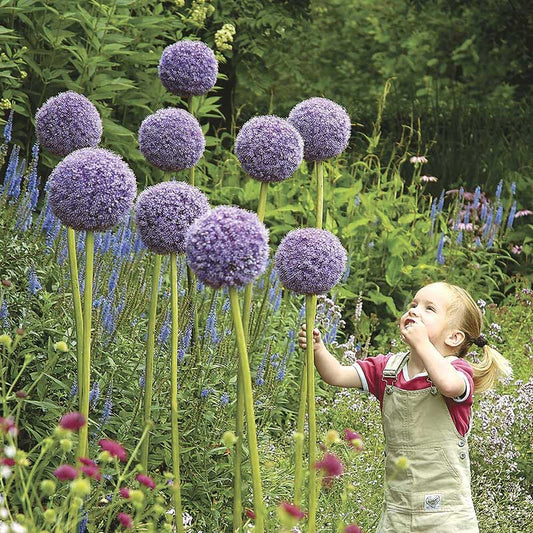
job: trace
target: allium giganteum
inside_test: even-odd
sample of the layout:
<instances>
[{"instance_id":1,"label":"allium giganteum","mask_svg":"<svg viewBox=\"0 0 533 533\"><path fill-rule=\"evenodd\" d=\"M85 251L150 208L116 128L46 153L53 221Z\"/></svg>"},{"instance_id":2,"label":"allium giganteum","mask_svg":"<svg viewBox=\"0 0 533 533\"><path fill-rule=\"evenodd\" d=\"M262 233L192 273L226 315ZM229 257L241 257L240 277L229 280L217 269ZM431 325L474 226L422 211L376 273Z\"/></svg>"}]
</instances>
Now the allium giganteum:
<instances>
[{"instance_id":1,"label":"allium giganteum","mask_svg":"<svg viewBox=\"0 0 533 533\"><path fill-rule=\"evenodd\" d=\"M304 141L304 159L308 161L321 161L338 155L344 151L348 144L351 131L350 117L344 108L329 99L318 97L314 97L301 102L292 109L289 115L288 120L300 133Z\"/></svg>"},{"instance_id":2,"label":"allium giganteum","mask_svg":"<svg viewBox=\"0 0 533 533\"><path fill-rule=\"evenodd\" d=\"M235 153L245 171L254 179L267 182L277 182L285 180L295 172L302 162L304 145L301 136L295 128L284 119L272 115L255 117L245 123L237 136L235 144Z\"/></svg>"},{"instance_id":3,"label":"allium giganteum","mask_svg":"<svg viewBox=\"0 0 533 533\"><path fill-rule=\"evenodd\" d=\"M79 231L104 231L114 226L125 217L132 207L137 190L135 174L119 155L108 150L97 148L84 148L71 153L58 164L50 175L50 193L49 200L52 211L65 225Z\"/></svg>"},{"instance_id":4,"label":"allium giganteum","mask_svg":"<svg viewBox=\"0 0 533 533\"><path fill-rule=\"evenodd\" d=\"M268 238L268 232L264 225L260 222L256 214L234 206L218 206L198 219L190 228L186 236L186 253L188 262L200 281L213 288L219 288L223 286L234 287L245 286L262 273L265 269L269 253Z\"/></svg>"},{"instance_id":5,"label":"allium giganteum","mask_svg":"<svg viewBox=\"0 0 533 533\"><path fill-rule=\"evenodd\" d=\"M177 171L193 167L202 157L205 147L205 140L198 120L192 115L183 109L171 108L166 108L160 110L144 119L139 129L139 148L146 160L157 168L166 171Z\"/></svg>"},{"instance_id":6,"label":"allium giganteum","mask_svg":"<svg viewBox=\"0 0 533 533\"><path fill-rule=\"evenodd\" d=\"M100 116L95 106L84 96L73 91L67 91L50 98L38 110L35 116L37 137L41 146L55 155L64 156L78 149L97 146L102 136L102 124Z\"/></svg>"},{"instance_id":7,"label":"allium giganteum","mask_svg":"<svg viewBox=\"0 0 533 533\"><path fill-rule=\"evenodd\" d=\"M301 294L324 294L338 283L345 269L347 253L337 237L328 231L315 228L304 228L291 231L282 239L275 256L275 266L282 284L288 289Z\"/></svg>"},{"instance_id":8,"label":"allium giganteum","mask_svg":"<svg viewBox=\"0 0 533 533\"><path fill-rule=\"evenodd\" d=\"M199 189L183 182L174 181L165 182L149 187L141 193L137 201L135 209L136 222L143 244L152 251L159 254L181 253L185 252L185 235L190 225L200 216L207 212L210 208L207 198Z\"/></svg>"},{"instance_id":9,"label":"allium giganteum","mask_svg":"<svg viewBox=\"0 0 533 533\"><path fill-rule=\"evenodd\" d=\"M203 95L215 85L218 72L218 63L212 50L203 42L184 40L168 46L163 50L158 69L160 78L163 85L169 92L183 96Z\"/></svg>"}]
</instances>

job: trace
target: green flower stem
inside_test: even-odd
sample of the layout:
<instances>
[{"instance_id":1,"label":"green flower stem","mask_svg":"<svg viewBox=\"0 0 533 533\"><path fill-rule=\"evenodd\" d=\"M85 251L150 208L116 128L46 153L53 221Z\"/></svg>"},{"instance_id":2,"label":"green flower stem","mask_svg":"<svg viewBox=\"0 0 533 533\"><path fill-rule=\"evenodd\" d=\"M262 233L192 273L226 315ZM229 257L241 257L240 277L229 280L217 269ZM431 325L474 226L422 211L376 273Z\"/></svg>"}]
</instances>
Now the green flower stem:
<instances>
[{"instance_id":1,"label":"green flower stem","mask_svg":"<svg viewBox=\"0 0 533 533\"><path fill-rule=\"evenodd\" d=\"M161 269L162 257L160 254L155 254L153 265L148 324L146 351L145 378L144 397L144 426L148 423L151 418L151 411L153 392L154 362L155 332L159 286L159 281ZM148 434L142 445L141 454L141 463L144 472L148 472L149 434Z\"/></svg>"},{"instance_id":2,"label":"green flower stem","mask_svg":"<svg viewBox=\"0 0 533 533\"><path fill-rule=\"evenodd\" d=\"M193 94L188 97L188 112L192 115L194 116L195 106L194 107L195 102ZM189 184L194 186L195 180L195 166L191 166L190 171Z\"/></svg>"},{"instance_id":3,"label":"green flower stem","mask_svg":"<svg viewBox=\"0 0 533 533\"><path fill-rule=\"evenodd\" d=\"M178 414L178 298L177 275L177 256L175 252L170 255L171 271L171 315L172 319L171 338L171 408L172 452L173 474L174 475L172 492L175 512L174 517L175 526L178 533L183 533L184 529L182 515L181 495L180 484L180 464L179 441Z\"/></svg>"},{"instance_id":4,"label":"green flower stem","mask_svg":"<svg viewBox=\"0 0 533 533\"><path fill-rule=\"evenodd\" d=\"M309 449L309 482L308 491L309 495L308 510L308 533L315 533L316 529L317 496L316 485L316 471L315 467L316 459L316 421L315 398L314 362L313 332L316 313L317 295L306 295L306 338L307 380L308 402Z\"/></svg>"},{"instance_id":5,"label":"green flower stem","mask_svg":"<svg viewBox=\"0 0 533 533\"><path fill-rule=\"evenodd\" d=\"M294 491L294 504L300 507L302 498L303 472L303 459L304 437L304 427L307 398L307 358L304 356L300 385L300 399L297 424L297 431L295 437L295 468Z\"/></svg>"},{"instance_id":6,"label":"green flower stem","mask_svg":"<svg viewBox=\"0 0 533 533\"><path fill-rule=\"evenodd\" d=\"M80 411L84 396L89 393L84 391L83 370L84 366L83 341L83 317L78 273L76 249L75 233L73 228L67 227L67 239L71 284L74 306L74 311L76 328L78 373L78 394ZM81 456L81 447L78 450L78 456ZM81 438L78 445L81 446Z\"/></svg>"},{"instance_id":7,"label":"green flower stem","mask_svg":"<svg viewBox=\"0 0 533 533\"><path fill-rule=\"evenodd\" d=\"M231 310L235 327L239 353L240 369L244 394L244 399L247 427L249 449L252 471L253 496L255 515L256 513L255 529L256 533L264 533L264 518L262 493L257 439L253 401L253 395L245 335L240 313L237 289L234 287L228 287Z\"/></svg>"},{"instance_id":8,"label":"green flower stem","mask_svg":"<svg viewBox=\"0 0 533 533\"><path fill-rule=\"evenodd\" d=\"M88 435L89 413L90 366L91 364L91 329L92 307L93 283L94 249L94 233L87 230L85 243L86 247L86 256L83 317L83 362L81 375L83 380L83 396L81 399L81 407L80 412L85 418L87 422L80 430L79 435L79 441L78 456L87 456L88 452Z\"/></svg>"},{"instance_id":9,"label":"green flower stem","mask_svg":"<svg viewBox=\"0 0 533 533\"><path fill-rule=\"evenodd\" d=\"M321 161L315 161L315 168L317 179L317 195L316 218L316 227L321 230L323 226L323 199L324 195L323 162Z\"/></svg>"},{"instance_id":10,"label":"green flower stem","mask_svg":"<svg viewBox=\"0 0 533 533\"><path fill-rule=\"evenodd\" d=\"M242 443L244 432L244 388L242 382L242 374L239 359L238 368L237 401L236 420L236 436L239 438L235 445L234 499L233 516L233 530L238 531L242 524L241 482L242 482L241 466L242 458ZM248 348L249 340L250 314L253 285L253 281L246 286L244 295L243 318L243 327L246 344ZM261 182L259 201L257 210L257 214L260 221L263 222L266 208L266 202L268 186L268 182Z\"/></svg>"}]
</instances>

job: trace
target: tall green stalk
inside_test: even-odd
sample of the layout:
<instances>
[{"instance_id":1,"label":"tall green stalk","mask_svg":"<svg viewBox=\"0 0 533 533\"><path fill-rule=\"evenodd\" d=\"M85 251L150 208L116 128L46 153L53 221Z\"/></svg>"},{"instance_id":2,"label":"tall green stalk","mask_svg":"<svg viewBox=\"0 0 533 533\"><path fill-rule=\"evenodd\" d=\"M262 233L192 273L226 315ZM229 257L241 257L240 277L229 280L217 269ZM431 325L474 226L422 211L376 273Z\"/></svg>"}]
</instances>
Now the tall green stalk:
<instances>
[{"instance_id":1,"label":"tall green stalk","mask_svg":"<svg viewBox=\"0 0 533 533\"><path fill-rule=\"evenodd\" d=\"M160 254L154 254L154 258L152 274L152 283L150 297L150 302L146 349L145 377L144 398L144 427L148 424L151 418L151 411L153 392L154 362L155 332L159 286L159 281L161 269L162 257ZM144 472L148 472L149 436L149 432L142 444L141 457L141 462Z\"/></svg>"},{"instance_id":2,"label":"tall green stalk","mask_svg":"<svg viewBox=\"0 0 533 533\"><path fill-rule=\"evenodd\" d=\"M244 404L246 416L248 441L252 473L253 494L254 508L256 516L255 523L255 529L256 533L264 533L264 515L257 439L253 401L253 396L250 370L249 365L246 341L239 305L237 289L234 287L228 287L229 293L231 310L235 327L239 356L239 365L241 378L244 394Z\"/></svg>"},{"instance_id":3,"label":"tall green stalk","mask_svg":"<svg viewBox=\"0 0 533 533\"><path fill-rule=\"evenodd\" d=\"M322 229L323 225L323 209L324 187L324 176L323 167L324 163L321 161L315 161L315 169L317 180L317 192L316 215L316 228Z\"/></svg>"},{"instance_id":4,"label":"tall green stalk","mask_svg":"<svg viewBox=\"0 0 533 533\"><path fill-rule=\"evenodd\" d=\"M74 305L74 311L76 330L76 342L78 373L78 396L81 410L81 403L84 396L83 367L83 318L77 261L75 233L73 228L67 227L67 234L68 252L71 282L71 287ZM80 446L82 442L80 438L78 446L78 456L82 456Z\"/></svg>"},{"instance_id":5,"label":"tall green stalk","mask_svg":"<svg viewBox=\"0 0 533 533\"><path fill-rule=\"evenodd\" d=\"M80 429L79 436L79 456L88 456L88 440L89 406L90 373L91 363L91 333L92 311L93 279L94 253L94 233L87 230L85 243L86 253L85 280L83 306L83 363L82 367L83 395L80 399L81 408L80 412L86 419L87 423Z\"/></svg>"},{"instance_id":6,"label":"tall green stalk","mask_svg":"<svg viewBox=\"0 0 533 533\"><path fill-rule=\"evenodd\" d=\"M241 500L242 488L242 475L241 471L242 455L242 444L244 432L244 391L242 381L242 374L239 359L238 368L237 395L236 424L236 435L238 439L235 445L234 499L233 506L233 530L238 531L242 525L242 504ZM250 314L253 284L253 281L246 286L244 295L243 316L243 327L246 345L248 348L249 340ZM261 182L260 194L257 212L259 220L263 223L266 207L266 200L267 196L268 182Z\"/></svg>"},{"instance_id":7,"label":"tall green stalk","mask_svg":"<svg viewBox=\"0 0 533 533\"><path fill-rule=\"evenodd\" d=\"M316 420L315 397L314 362L313 332L316 313L317 295L306 295L306 344L307 376L308 410L309 442L309 460L308 507L308 533L315 533L316 529L317 494L316 485L316 471L315 467L316 459Z\"/></svg>"},{"instance_id":8,"label":"tall green stalk","mask_svg":"<svg viewBox=\"0 0 533 533\"><path fill-rule=\"evenodd\" d=\"M184 533L182 514L180 479L180 463L179 440L178 413L178 297L177 274L177 254L173 252L170 256L171 278L171 316L172 320L171 335L171 427L172 433L171 437L172 449L173 477L174 475L172 492L175 512L174 517L175 526L178 533Z\"/></svg>"}]
</instances>

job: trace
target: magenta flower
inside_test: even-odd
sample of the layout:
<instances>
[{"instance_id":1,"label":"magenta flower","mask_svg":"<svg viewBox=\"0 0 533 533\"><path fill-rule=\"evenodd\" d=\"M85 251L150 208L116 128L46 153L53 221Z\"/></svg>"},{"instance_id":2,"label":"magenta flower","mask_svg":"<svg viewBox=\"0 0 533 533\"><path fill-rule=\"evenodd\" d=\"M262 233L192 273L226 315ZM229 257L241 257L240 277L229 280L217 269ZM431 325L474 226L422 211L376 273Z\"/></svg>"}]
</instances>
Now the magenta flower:
<instances>
[{"instance_id":1,"label":"magenta flower","mask_svg":"<svg viewBox=\"0 0 533 533\"><path fill-rule=\"evenodd\" d=\"M130 493L129 489L125 487L121 487L119 491L122 498L129 499L130 497Z\"/></svg>"},{"instance_id":2,"label":"magenta flower","mask_svg":"<svg viewBox=\"0 0 533 533\"><path fill-rule=\"evenodd\" d=\"M78 472L76 468L70 465L65 464L58 467L53 473L55 477L61 481L65 481L72 480L76 478L78 474Z\"/></svg>"},{"instance_id":3,"label":"magenta flower","mask_svg":"<svg viewBox=\"0 0 533 533\"><path fill-rule=\"evenodd\" d=\"M256 214L234 206L218 206L195 221L191 226L186 235L186 253L188 262L200 281L213 288L219 288L224 286L237 287L245 286L262 273L266 268L269 252L267 229L260 221Z\"/></svg>"},{"instance_id":4,"label":"magenta flower","mask_svg":"<svg viewBox=\"0 0 533 533\"><path fill-rule=\"evenodd\" d=\"M288 502L281 502L279 506L282 510L292 517L297 518L295 519L300 520L305 517L305 513L296 505L292 504Z\"/></svg>"},{"instance_id":5,"label":"magenta flower","mask_svg":"<svg viewBox=\"0 0 533 533\"><path fill-rule=\"evenodd\" d=\"M98 467L97 466L97 464L92 460L88 458L84 457L79 457L78 460L81 463L86 466Z\"/></svg>"},{"instance_id":6,"label":"magenta flower","mask_svg":"<svg viewBox=\"0 0 533 533\"><path fill-rule=\"evenodd\" d=\"M65 156L75 150L88 147L96 147L100 141L102 134L102 124L100 116L96 108L85 96L72 91L67 91L50 98L38 110L35 116L37 138L41 146L56 155Z\"/></svg>"},{"instance_id":7,"label":"magenta flower","mask_svg":"<svg viewBox=\"0 0 533 533\"><path fill-rule=\"evenodd\" d=\"M87 476L97 480L98 481L102 480L101 479L101 475L98 466L82 466L80 470Z\"/></svg>"},{"instance_id":8,"label":"magenta flower","mask_svg":"<svg viewBox=\"0 0 533 533\"><path fill-rule=\"evenodd\" d=\"M133 521L132 517L128 514L127 513L120 512L117 516L121 525L126 529L133 529Z\"/></svg>"},{"instance_id":9,"label":"magenta flower","mask_svg":"<svg viewBox=\"0 0 533 533\"><path fill-rule=\"evenodd\" d=\"M323 483L328 486L330 485L334 477L338 477L342 474L344 470L344 466L340 459L335 455L330 452L326 453L321 461L315 463L315 468L323 471Z\"/></svg>"},{"instance_id":10,"label":"magenta flower","mask_svg":"<svg viewBox=\"0 0 533 533\"><path fill-rule=\"evenodd\" d=\"M351 133L351 125L350 118L345 109L331 100L324 98L314 97L301 102L294 107L289 114L288 121L300 132L304 142L304 159L310 161L321 161L338 155L346 149Z\"/></svg>"},{"instance_id":11,"label":"magenta flower","mask_svg":"<svg viewBox=\"0 0 533 533\"><path fill-rule=\"evenodd\" d=\"M158 68L159 76L163 85L169 92L183 96L202 95L209 91L216 83L218 71L218 63L212 50L202 42L198 41L183 40L166 47L163 51Z\"/></svg>"},{"instance_id":12,"label":"magenta flower","mask_svg":"<svg viewBox=\"0 0 533 533\"><path fill-rule=\"evenodd\" d=\"M60 427L64 429L73 431L77 431L81 428L86 424L86 419L81 413L77 412L72 412L63 415L60 421Z\"/></svg>"},{"instance_id":13,"label":"magenta flower","mask_svg":"<svg viewBox=\"0 0 533 533\"><path fill-rule=\"evenodd\" d=\"M85 148L71 153L60 162L51 173L49 182L50 190L49 202L53 213L60 219L63 224L76 230L97 231L104 231L116 225L131 210L137 190L135 174L121 157L108 150L97 148Z\"/></svg>"},{"instance_id":14,"label":"magenta flower","mask_svg":"<svg viewBox=\"0 0 533 533\"><path fill-rule=\"evenodd\" d=\"M121 444L115 441L107 439L101 439L99 442L100 447L105 451L109 452L111 456L116 457L122 462L125 462L127 459L127 451L123 448Z\"/></svg>"},{"instance_id":15,"label":"magenta flower","mask_svg":"<svg viewBox=\"0 0 533 533\"><path fill-rule=\"evenodd\" d=\"M198 120L192 115L183 109L171 108L161 109L145 118L140 127L138 138L140 151L149 163L158 168L165 171L177 171L190 168L197 164L204 152L205 146L205 139Z\"/></svg>"},{"instance_id":16,"label":"magenta flower","mask_svg":"<svg viewBox=\"0 0 533 533\"><path fill-rule=\"evenodd\" d=\"M290 177L299 167L303 159L303 141L298 131L287 121L276 116L257 116L245 123L237 135L235 146L235 153L245 171L254 179L266 182L280 182Z\"/></svg>"},{"instance_id":17,"label":"magenta flower","mask_svg":"<svg viewBox=\"0 0 533 533\"><path fill-rule=\"evenodd\" d=\"M350 524L346 526L344 530L344 533L363 533L362 531L357 525L353 524Z\"/></svg>"},{"instance_id":18,"label":"magenta flower","mask_svg":"<svg viewBox=\"0 0 533 533\"><path fill-rule=\"evenodd\" d=\"M300 294L322 294L327 292L339 282L345 269L347 253L337 237L328 231L315 228L305 228L290 231L282 240L275 255L275 266L280 280L284 287Z\"/></svg>"},{"instance_id":19,"label":"magenta flower","mask_svg":"<svg viewBox=\"0 0 533 533\"><path fill-rule=\"evenodd\" d=\"M138 481L145 486L151 489L155 489L155 482L149 476L142 474L138 474L136 477L137 481Z\"/></svg>"},{"instance_id":20,"label":"magenta flower","mask_svg":"<svg viewBox=\"0 0 533 533\"><path fill-rule=\"evenodd\" d=\"M363 448L363 443L361 435L357 433L350 429L346 428L345 431L345 439L349 445L358 451L361 451Z\"/></svg>"},{"instance_id":21,"label":"magenta flower","mask_svg":"<svg viewBox=\"0 0 533 533\"><path fill-rule=\"evenodd\" d=\"M185 235L190 225L200 216L209 211L210 207L207 197L197 188L183 182L174 181L164 182L147 188L139 196L135 208L136 224L143 244L152 251L159 254L184 253L185 249Z\"/></svg>"}]
</instances>

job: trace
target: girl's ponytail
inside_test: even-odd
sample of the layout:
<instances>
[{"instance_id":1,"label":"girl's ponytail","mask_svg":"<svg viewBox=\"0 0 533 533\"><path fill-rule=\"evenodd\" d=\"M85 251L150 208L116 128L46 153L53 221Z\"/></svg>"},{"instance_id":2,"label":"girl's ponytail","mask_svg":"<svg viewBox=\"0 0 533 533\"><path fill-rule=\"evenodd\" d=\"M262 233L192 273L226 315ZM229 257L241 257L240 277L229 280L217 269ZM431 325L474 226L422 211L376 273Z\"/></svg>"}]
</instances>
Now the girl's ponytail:
<instances>
[{"instance_id":1,"label":"girl's ponytail","mask_svg":"<svg viewBox=\"0 0 533 533\"><path fill-rule=\"evenodd\" d=\"M512 369L509 361L495 349L486 344L482 348L482 355L481 360L477 363L472 363L473 372L474 390L475 393L483 392L493 387L494 383L500 378L505 377L510 377L512 374Z\"/></svg>"}]
</instances>

